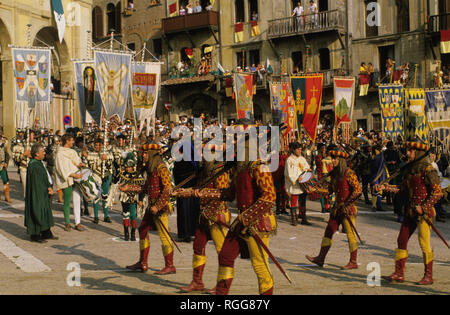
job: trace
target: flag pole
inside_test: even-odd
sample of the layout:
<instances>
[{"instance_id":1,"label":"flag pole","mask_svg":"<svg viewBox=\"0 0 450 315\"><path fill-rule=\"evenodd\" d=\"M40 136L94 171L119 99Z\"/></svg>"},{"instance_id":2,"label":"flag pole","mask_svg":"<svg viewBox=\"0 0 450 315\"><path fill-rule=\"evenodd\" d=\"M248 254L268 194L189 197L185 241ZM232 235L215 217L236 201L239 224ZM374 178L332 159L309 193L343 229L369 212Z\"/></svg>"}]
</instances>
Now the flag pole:
<instances>
[{"instance_id":1,"label":"flag pole","mask_svg":"<svg viewBox=\"0 0 450 315\"><path fill-rule=\"evenodd\" d=\"M417 72L418 64L415 64L415 68L414 79L414 88L416 88L416 84Z\"/></svg>"}]
</instances>

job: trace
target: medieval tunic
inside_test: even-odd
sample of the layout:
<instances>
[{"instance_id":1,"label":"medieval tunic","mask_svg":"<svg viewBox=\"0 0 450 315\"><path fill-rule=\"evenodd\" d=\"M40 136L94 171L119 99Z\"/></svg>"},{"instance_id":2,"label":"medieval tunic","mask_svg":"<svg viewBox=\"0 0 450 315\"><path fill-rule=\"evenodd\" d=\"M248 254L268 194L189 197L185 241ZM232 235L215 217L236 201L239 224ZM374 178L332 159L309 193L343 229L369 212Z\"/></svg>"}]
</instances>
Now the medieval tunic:
<instances>
[{"instance_id":1,"label":"medieval tunic","mask_svg":"<svg viewBox=\"0 0 450 315\"><path fill-rule=\"evenodd\" d=\"M262 294L272 294L274 282L268 263L268 255L260 246L252 235L252 233L257 233L268 248L270 235L276 231L277 223L271 208L275 205L276 195L272 177L267 166L260 161L247 163L245 167L237 168L234 172L233 180L231 186L227 190L211 189L207 189L206 197L230 201L237 200L237 205L240 219L235 220L231 226L219 255L219 268L216 291L217 294L228 294L229 289L234 276L234 262L237 257L243 248L240 243L240 240L244 240L248 248L253 267L258 279L259 291Z\"/></svg>"},{"instance_id":2,"label":"medieval tunic","mask_svg":"<svg viewBox=\"0 0 450 315\"><path fill-rule=\"evenodd\" d=\"M49 180L49 175L42 162L35 159L31 159L28 165L25 198L25 225L27 228L27 233L30 235L38 235L43 232L49 230L54 224L51 207L51 203L48 192L48 188L52 186Z\"/></svg>"}]
</instances>

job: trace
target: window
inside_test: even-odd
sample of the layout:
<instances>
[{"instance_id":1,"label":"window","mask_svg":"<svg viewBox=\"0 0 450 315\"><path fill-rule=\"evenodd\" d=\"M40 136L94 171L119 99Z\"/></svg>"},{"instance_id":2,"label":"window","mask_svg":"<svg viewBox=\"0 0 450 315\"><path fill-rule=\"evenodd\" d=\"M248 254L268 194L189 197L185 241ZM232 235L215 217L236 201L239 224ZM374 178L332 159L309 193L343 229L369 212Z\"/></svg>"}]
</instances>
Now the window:
<instances>
[{"instance_id":1,"label":"window","mask_svg":"<svg viewBox=\"0 0 450 315\"><path fill-rule=\"evenodd\" d=\"M256 67L260 62L260 54L259 50L250 50L249 53L249 64L252 68L254 64Z\"/></svg>"},{"instance_id":2,"label":"window","mask_svg":"<svg viewBox=\"0 0 450 315\"><path fill-rule=\"evenodd\" d=\"M293 67L292 72L295 73L299 73L303 71L303 56L301 51L295 51L297 52L293 52L291 56L292 60Z\"/></svg>"},{"instance_id":3,"label":"window","mask_svg":"<svg viewBox=\"0 0 450 315\"><path fill-rule=\"evenodd\" d=\"M115 8L114 4L110 3L107 6L107 31L108 35L111 31L112 30L117 31L115 30L116 26L115 19L116 19Z\"/></svg>"},{"instance_id":4,"label":"window","mask_svg":"<svg viewBox=\"0 0 450 315\"><path fill-rule=\"evenodd\" d=\"M115 11L115 33L120 34L121 32L121 3L120 1L116 4Z\"/></svg>"},{"instance_id":5,"label":"window","mask_svg":"<svg viewBox=\"0 0 450 315\"><path fill-rule=\"evenodd\" d=\"M244 71L247 66L246 53L245 51L238 51L240 52L236 52L237 67L239 67Z\"/></svg>"},{"instance_id":6,"label":"window","mask_svg":"<svg viewBox=\"0 0 450 315\"><path fill-rule=\"evenodd\" d=\"M372 114L372 129L376 131L382 131L382 125L381 114Z\"/></svg>"},{"instance_id":7,"label":"window","mask_svg":"<svg viewBox=\"0 0 450 315\"><path fill-rule=\"evenodd\" d=\"M386 73L387 69L387 65L386 65L388 58L390 58L394 61L395 53L395 48L394 44L389 46L382 46L378 48L379 50L379 55L380 73L381 83L389 83L390 81L390 77L387 77Z\"/></svg>"},{"instance_id":8,"label":"window","mask_svg":"<svg viewBox=\"0 0 450 315\"><path fill-rule=\"evenodd\" d=\"M396 0L397 12L397 30L399 33L404 32L408 32L410 29L410 23L409 4L409 0Z\"/></svg>"},{"instance_id":9,"label":"window","mask_svg":"<svg viewBox=\"0 0 450 315\"><path fill-rule=\"evenodd\" d=\"M152 40L153 46L153 52L156 58L160 59L162 55L162 39L160 38L156 39L154 39Z\"/></svg>"},{"instance_id":10,"label":"window","mask_svg":"<svg viewBox=\"0 0 450 315\"><path fill-rule=\"evenodd\" d=\"M327 70L331 69L330 60L330 52L328 48L322 48L324 49L319 49L320 68L320 70Z\"/></svg>"},{"instance_id":11,"label":"window","mask_svg":"<svg viewBox=\"0 0 450 315\"><path fill-rule=\"evenodd\" d=\"M328 8L328 0L319 0L318 2L319 12L322 12L330 10Z\"/></svg>"},{"instance_id":12,"label":"window","mask_svg":"<svg viewBox=\"0 0 450 315\"><path fill-rule=\"evenodd\" d=\"M245 20L245 15L244 0L235 0L235 23L244 22Z\"/></svg>"},{"instance_id":13,"label":"window","mask_svg":"<svg viewBox=\"0 0 450 315\"><path fill-rule=\"evenodd\" d=\"M92 16L92 35L94 39L102 38L103 36L103 13L101 8L97 6L93 9Z\"/></svg>"},{"instance_id":14,"label":"window","mask_svg":"<svg viewBox=\"0 0 450 315\"><path fill-rule=\"evenodd\" d=\"M376 0L365 0L365 22L367 23L364 23L366 26L366 37L371 37L378 36L378 26L376 25L370 25L366 22L369 20L372 21L374 13L375 15L376 13L372 6L374 2L377 6L378 5Z\"/></svg>"},{"instance_id":15,"label":"window","mask_svg":"<svg viewBox=\"0 0 450 315\"><path fill-rule=\"evenodd\" d=\"M259 17L258 12L258 0L248 0L249 6L249 21L255 20L256 21L257 21Z\"/></svg>"},{"instance_id":16,"label":"window","mask_svg":"<svg viewBox=\"0 0 450 315\"><path fill-rule=\"evenodd\" d=\"M357 129L359 132L359 129L363 129L365 133L366 131L367 133L368 128L367 130L367 119L361 119L357 120Z\"/></svg>"},{"instance_id":17,"label":"window","mask_svg":"<svg viewBox=\"0 0 450 315\"><path fill-rule=\"evenodd\" d=\"M134 42L130 43L127 43L128 50L129 49L133 51L136 51L136 46Z\"/></svg>"}]
</instances>

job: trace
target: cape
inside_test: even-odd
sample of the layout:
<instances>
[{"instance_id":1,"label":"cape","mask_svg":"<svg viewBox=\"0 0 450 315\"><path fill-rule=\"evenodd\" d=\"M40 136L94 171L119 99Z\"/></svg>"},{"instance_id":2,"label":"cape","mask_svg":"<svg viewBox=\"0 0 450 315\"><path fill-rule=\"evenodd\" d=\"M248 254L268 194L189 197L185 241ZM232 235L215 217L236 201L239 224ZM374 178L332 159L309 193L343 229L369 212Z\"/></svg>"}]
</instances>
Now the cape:
<instances>
[{"instance_id":1,"label":"cape","mask_svg":"<svg viewBox=\"0 0 450 315\"><path fill-rule=\"evenodd\" d=\"M30 235L39 235L40 233L49 229L54 225L53 217L51 207L51 202L48 193L48 188L51 187L50 183L48 179L48 174L44 166L41 161L35 159L31 159L27 169L25 204L25 221L24 223L27 228L27 233Z\"/></svg>"}]
</instances>

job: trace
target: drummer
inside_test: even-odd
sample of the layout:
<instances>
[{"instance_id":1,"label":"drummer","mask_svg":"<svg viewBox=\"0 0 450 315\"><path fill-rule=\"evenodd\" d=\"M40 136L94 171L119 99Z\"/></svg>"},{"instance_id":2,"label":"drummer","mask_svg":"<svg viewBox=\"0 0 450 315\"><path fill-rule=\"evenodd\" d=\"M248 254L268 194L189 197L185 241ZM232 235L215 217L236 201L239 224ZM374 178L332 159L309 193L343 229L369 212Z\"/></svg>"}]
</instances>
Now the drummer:
<instances>
[{"instance_id":1,"label":"drummer","mask_svg":"<svg viewBox=\"0 0 450 315\"><path fill-rule=\"evenodd\" d=\"M286 192L290 195L291 207L291 224L296 227L297 223L297 210L302 220L301 225L311 225L311 223L307 221L306 214L306 202L307 194L299 183L303 181L303 177L306 177L308 172L311 172L311 169L305 158L302 155L302 146L299 142L294 142L289 145L291 154L286 162L285 172Z\"/></svg>"}]
</instances>

